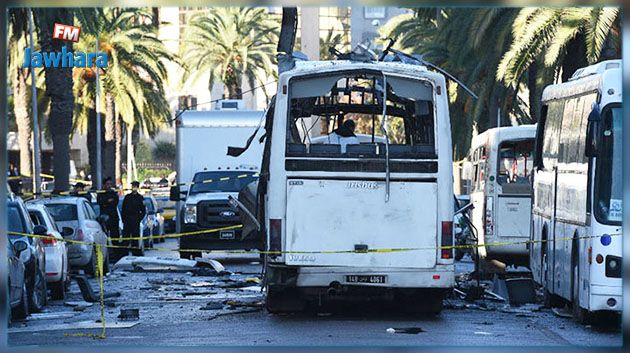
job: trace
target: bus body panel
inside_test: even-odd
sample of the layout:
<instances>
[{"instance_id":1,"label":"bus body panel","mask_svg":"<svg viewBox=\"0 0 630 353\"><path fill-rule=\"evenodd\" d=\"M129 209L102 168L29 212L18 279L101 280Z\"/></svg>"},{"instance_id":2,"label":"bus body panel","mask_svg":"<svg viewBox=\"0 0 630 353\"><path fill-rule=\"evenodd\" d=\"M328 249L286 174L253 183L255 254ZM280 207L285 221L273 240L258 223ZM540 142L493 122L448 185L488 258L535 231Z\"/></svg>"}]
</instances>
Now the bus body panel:
<instances>
[{"instance_id":1,"label":"bus body panel","mask_svg":"<svg viewBox=\"0 0 630 353\"><path fill-rule=\"evenodd\" d=\"M287 190L287 240L287 265L326 266L390 267L431 268L436 265L435 250L437 243L437 213L425 211L436 208L437 194L437 186L435 182L390 182L390 201L385 203L385 182L377 181L345 180L304 180L289 179ZM325 253L291 254L292 251L318 252L323 250L352 251L363 246L367 249L404 249L400 251L365 253ZM404 250L411 248L416 250Z\"/></svg>"},{"instance_id":2,"label":"bus body panel","mask_svg":"<svg viewBox=\"0 0 630 353\"><path fill-rule=\"evenodd\" d=\"M583 153L586 142L586 118L593 106L601 117L601 124L605 123L606 110L612 105L621 105L621 84L620 61L614 60L593 65L577 71L569 82L547 87L543 93L543 105L548 108L553 104L561 104L563 111L560 116L562 131L551 133L560 147L556 150L544 146L545 130L539 137L543 167L534 174L534 196L530 255L533 277L548 292L589 311L611 310L620 312L622 303L622 282L620 272L613 274L609 266L612 259L619 269L621 264L622 229L619 216L617 225L601 223L596 214L596 207L601 207L596 200L598 158L604 157L596 156L579 160L579 153ZM562 154L563 150L578 152L578 163L562 161L569 158ZM580 124L577 135L565 137L562 133ZM562 146L563 141L574 146Z\"/></svg>"}]
</instances>

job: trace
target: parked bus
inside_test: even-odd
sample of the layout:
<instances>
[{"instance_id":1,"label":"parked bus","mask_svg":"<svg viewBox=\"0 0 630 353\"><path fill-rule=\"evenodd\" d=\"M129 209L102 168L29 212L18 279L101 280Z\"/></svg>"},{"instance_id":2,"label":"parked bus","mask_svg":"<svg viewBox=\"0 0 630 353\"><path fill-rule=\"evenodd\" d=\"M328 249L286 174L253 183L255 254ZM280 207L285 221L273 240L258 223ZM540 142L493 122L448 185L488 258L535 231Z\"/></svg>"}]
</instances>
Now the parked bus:
<instances>
[{"instance_id":1,"label":"parked bus","mask_svg":"<svg viewBox=\"0 0 630 353\"><path fill-rule=\"evenodd\" d=\"M543 287L548 305L572 304L575 318L583 323L596 311L620 311L622 307L622 281L621 276L622 226L622 90L621 60L603 62L578 70L568 82L547 87L542 95L543 107L536 140L532 239L536 242L531 246L530 260L534 278Z\"/></svg>"},{"instance_id":2,"label":"parked bus","mask_svg":"<svg viewBox=\"0 0 630 353\"><path fill-rule=\"evenodd\" d=\"M471 219L477 231L477 255L484 260L498 260L506 264L517 265L527 265L530 256L525 243L529 239L531 220L531 177L533 169L533 154L536 125L520 125L522 126L503 127L490 129L473 138L469 155L467 159L467 177L470 181L470 199L474 206ZM507 242L513 244L503 245Z\"/></svg>"},{"instance_id":3,"label":"parked bus","mask_svg":"<svg viewBox=\"0 0 630 353\"><path fill-rule=\"evenodd\" d=\"M258 199L264 203L264 215L260 220L266 230L266 273L267 307L270 312L300 311L307 302L320 303L333 297L351 299L374 297L390 298L412 310L437 313L441 310L444 294L454 286L453 250L440 247L452 245L453 195L451 133L445 77L420 65L372 61L365 62L340 60L325 62L296 62L295 67L280 74L275 104L267 116L266 143L258 189ZM352 135L353 124L357 137Z\"/></svg>"}]
</instances>

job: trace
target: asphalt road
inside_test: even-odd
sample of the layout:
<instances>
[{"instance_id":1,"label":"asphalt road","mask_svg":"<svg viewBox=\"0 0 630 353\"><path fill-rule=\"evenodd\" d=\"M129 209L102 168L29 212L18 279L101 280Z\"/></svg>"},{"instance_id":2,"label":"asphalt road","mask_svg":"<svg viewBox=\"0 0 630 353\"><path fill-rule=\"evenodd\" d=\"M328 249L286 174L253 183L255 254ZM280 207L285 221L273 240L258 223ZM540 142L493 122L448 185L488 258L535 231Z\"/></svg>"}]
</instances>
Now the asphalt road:
<instances>
[{"instance_id":1,"label":"asphalt road","mask_svg":"<svg viewBox=\"0 0 630 353\"><path fill-rule=\"evenodd\" d=\"M105 307L106 339L97 339L67 334L101 333L100 305L81 303L82 299L77 283L73 283L66 301L51 301L44 313L30 316L27 320L12 323L9 328L9 346L45 345L188 346L247 346L251 345L314 346L522 346L621 346L622 340L619 323L613 320L590 326L580 325L568 318L559 317L550 310L533 304L523 308L513 308L503 303L486 300L472 304L456 299L449 299L442 313L436 317L405 315L377 304L358 303L333 310L326 308L316 312L278 316L269 314L260 307L264 298L257 281L261 270L257 254L217 256L232 276L198 276L188 271L174 272L139 272L116 270L105 277L104 290L107 295L120 293L119 297L107 298ZM121 309L139 309L139 320L123 321L117 318ZM149 251L146 256L178 257L175 251ZM464 262L457 265L458 272L470 270L472 264ZM177 248L176 240L168 240L159 247ZM389 333L393 329L415 329L414 333ZM98 289L96 281L91 280L94 289Z\"/></svg>"}]
</instances>

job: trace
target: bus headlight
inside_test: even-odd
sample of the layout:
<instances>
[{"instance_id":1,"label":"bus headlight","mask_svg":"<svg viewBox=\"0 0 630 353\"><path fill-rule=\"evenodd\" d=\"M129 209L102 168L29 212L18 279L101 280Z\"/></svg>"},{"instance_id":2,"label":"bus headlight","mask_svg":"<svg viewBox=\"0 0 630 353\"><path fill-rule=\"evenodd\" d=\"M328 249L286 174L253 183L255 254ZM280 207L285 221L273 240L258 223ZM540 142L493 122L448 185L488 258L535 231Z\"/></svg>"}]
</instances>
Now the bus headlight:
<instances>
[{"instance_id":1,"label":"bus headlight","mask_svg":"<svg viewBox=\"0 0 630 353\"><path fill-rule=\"evenodd\" d=\"M185 206L184 215L184 223L189 224L198 222L197 221L197 214L196 205L187 205Z\"/></svg>"}]
</instances>

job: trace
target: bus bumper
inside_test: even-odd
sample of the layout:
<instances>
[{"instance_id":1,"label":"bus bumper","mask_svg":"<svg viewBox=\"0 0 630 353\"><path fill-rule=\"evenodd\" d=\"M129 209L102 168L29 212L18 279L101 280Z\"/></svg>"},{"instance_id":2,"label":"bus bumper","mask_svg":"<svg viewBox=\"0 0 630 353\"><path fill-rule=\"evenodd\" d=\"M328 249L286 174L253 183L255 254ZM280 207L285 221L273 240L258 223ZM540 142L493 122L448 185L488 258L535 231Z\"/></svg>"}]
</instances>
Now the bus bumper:
<instances>
[{"instance_id":1,"label":"bus bumper","mask_svg":"<svg viewBox=\"0 0 630 353\"><path fill-rule=\"evenodd\" d=\"M599 311L603 310L610 311L621 311L623 299L622 296L622 286L617 286L591 285L590 290L591 290L590 294L589 311Z\"/></svg>"},{"instance_id":2,"label":"bus bumper","mask_svg":"<svg viewBox=\"0 0 630 353\"><path fill-rule=\"evenodd\" d=\"M381 287L382 288L452 288L454 285L454 265L438 265L433 268L423 269L391 269L340 267L298 267L297 274L296 287L327 287L336 282L343 286ZM350 282L348 278L353 276L361 276L361 278L366 278L366 276L385 276L385 283Z\"/></svg>"}]
</instances>

